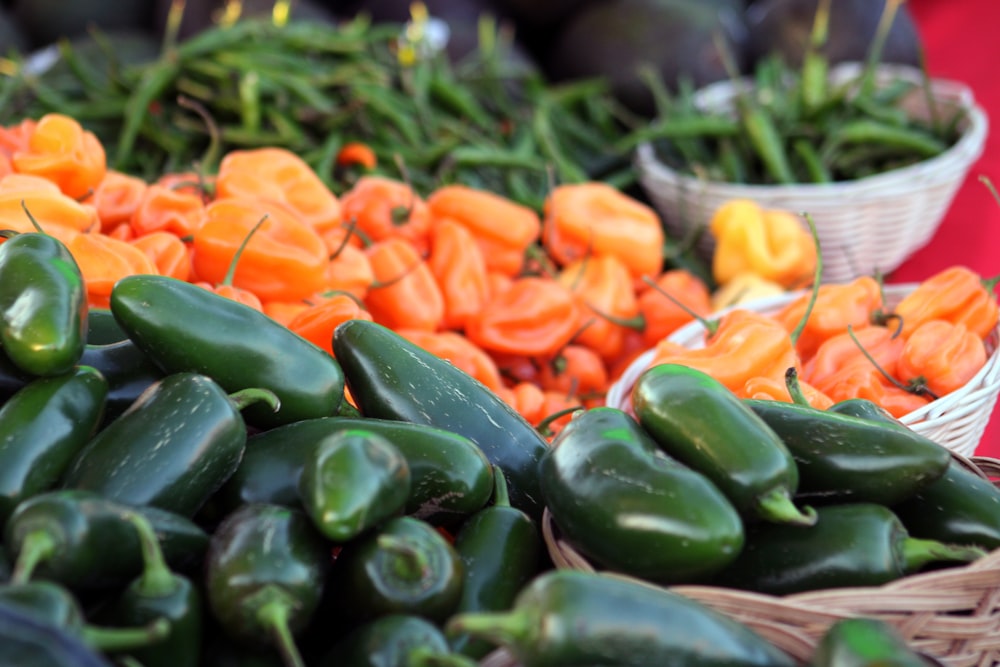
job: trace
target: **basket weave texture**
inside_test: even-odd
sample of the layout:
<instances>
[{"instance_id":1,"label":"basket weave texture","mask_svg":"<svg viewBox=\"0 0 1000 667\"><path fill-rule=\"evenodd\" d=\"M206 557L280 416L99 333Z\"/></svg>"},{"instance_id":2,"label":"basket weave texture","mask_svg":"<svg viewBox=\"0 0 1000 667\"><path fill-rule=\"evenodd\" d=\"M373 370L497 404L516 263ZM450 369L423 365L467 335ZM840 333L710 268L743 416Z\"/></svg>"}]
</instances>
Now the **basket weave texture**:
<instances>
[{"instance_id":1,"label":"basket weave texture","mask_svg":"<svg viewBox=\"0 0 1000 667\"><path fill-rule=\"evenodd\" d=\"M668 234L682 239L705 227L718 207L733 199L751 199L765 208L810 214L815 222L824 259L823 282L840 282L877 271L888 274L932 238L974 162L982 155L989 121L968 87L956 81L932 80L931 89L936 107L949 114L959 107L967 112L962 136L957 143L938 156L916 164L853 181L825 184L757 185L709 182L676 171L659 160L651 143L639 145L634 158L641 185L664 220ZM731 108L737 89L732 82L724 81L707 86L696 94L695 103L706 110L724 110ZM922 80L919 71L905 66L881 65L876 82L904 79L918 83ZM930 110L919 88L902 102L912 117L929 117ZM833 68L831 78L836 81L856 80L861 66L853 62ZM710 258L715 240L709 232L700 236L699 252Z\"/></svg>"},{"instance_id":2,"label":"basket weave texture","mask_svg":"<svg viewBox=\"0 0 1000 667\"><path fill-rule=\"evenodd\" d=\"M900 421L919 433L963 456L973 456L987 426L1000 391L1000 324L986 339L987 363L966 385L902 417ZM629 411L631 407L630 395L632 387L640 375L648 368L655 351L650 349L638 357L609 389L605 399L606 405ZM791 292L773 297L769 297L737 306L741 308L764 313L775 312L800 296L803 292ZM695 320L669 335L669 340L691 348L702 347L704 327ZM897 284L884 287L886 303L891 306L915 288L917 284Z\"/></svg>"},{"instance_id":3,"label":"basket weave texture","mask_svg":"<svg viewBox=\"0 0 1000 667\"><path fill-rule=\"evenodd\" d=\"M781 596L774 596L726 588L696 585L673 586L669 589L697 600L742 622L799 661L806 662L830 624L842 618L861 616L881 619L893 625L912 648L950 667L983 667L1000 664L1000 548L970 564L911 575L881 586L832 589ZM544 538L555 567L594 572L594 568L586 559L560 538L547 509L542 524ZM984 478L1000 477L1000 460L982 457L968 458L953 454L959 461ZM485 667L510 667L517 664L505 649L493 653L481 664Z\"/></svg>"}]
</instances>

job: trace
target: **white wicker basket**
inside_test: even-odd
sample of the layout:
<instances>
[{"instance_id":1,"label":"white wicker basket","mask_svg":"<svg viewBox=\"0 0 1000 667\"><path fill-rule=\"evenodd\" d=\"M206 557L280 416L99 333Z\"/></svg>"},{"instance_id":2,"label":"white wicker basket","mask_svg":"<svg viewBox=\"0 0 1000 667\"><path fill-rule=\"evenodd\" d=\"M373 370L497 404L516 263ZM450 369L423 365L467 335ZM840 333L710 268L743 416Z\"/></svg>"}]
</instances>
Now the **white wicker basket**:
<instances>
[{"instance_id":1,"label":"white wicker basket","mask_svg":"<svg viewBox=\"0 0 1000 667\"><path fill-rule=\"evenodd\" d=\"M991 333L986 342L989 357L983 368L964 386L899 419L913 430L966 457L973 456L988 423L1000 390L1000 324ZM656 350L648 350L634 360L618 380L610 387L605 399L606 405L630 411L631 407L631 390L637 379L648 367ZM693 321L672 333L668 339L691 349L703 347L704 329L700 322ZM791 292L786 294L760 299L737 307L763 313L773 313L800 296L803 292ZM893 305L915 288L916 284L885 285L885 298L889 305ZM727 309L711 316L714 318L733 309Z\"/></svg>"},{"instance_id":2,"label":"white wicker basket","mask_svg":"<svg viewBox=\"0 0 1000 667\"><path fill-rule=\"evenodd\" d=\"M938 107L949 112L961 107L968 111L962 138L941 155L917 164L854 181L826 184L754 185L707 182L672 169L659 161L651 144L641 144L634 155L640 183L663 218L668 234L681 239L707 224L717 207L734 198L752 199L764 207L810 214L816 224L824 261L823 282L842 282L877 271L888 273L931 240L974 162L982 155L988 123L984 110L976 105L970 88L955 81L933 80L931 86ZM720 81L697 92L695 102L703 109L730 109L736 90L732 82ZM920 83L920 72L906 66L882 65L877 80L883 82L900 78ZM915 117L929 117L926 101L918 88L902 104ZM836 81L850 81L857 78L861 66L853 62L835 67L830 77ZM699 249L706 258L711 256L715 239L707 232L701 236Z\"/></svg>"}]
</instances>

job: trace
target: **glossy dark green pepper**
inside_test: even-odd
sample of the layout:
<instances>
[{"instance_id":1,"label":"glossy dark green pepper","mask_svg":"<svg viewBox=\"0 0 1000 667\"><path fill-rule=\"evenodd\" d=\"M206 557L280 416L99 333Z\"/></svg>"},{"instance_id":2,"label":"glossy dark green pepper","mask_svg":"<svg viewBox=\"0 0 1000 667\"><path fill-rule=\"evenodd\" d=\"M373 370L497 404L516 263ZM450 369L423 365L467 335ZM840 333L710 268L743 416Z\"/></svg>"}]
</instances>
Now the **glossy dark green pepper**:
<instances>
[{"instance_id":1,"label":"glossy dark green pepper","mask_svg":"<svg viewBox=\"0 0 1000 667\"><path fill-rule=\"evenodd\" d=\"M374 432L362 429L349 429L322 440L306 458L299 483L299 493L303 507L321 534L333 542L343 543L355 538L385 520L402 512L410 492L410 471L406 460L401 453L391 442Z\"/></svg>"},{"instance_id":2,"label":"glossy dark green pepper","mask_svg":"<svg viewBox=\"0 0 1000 667\"><path fill-rule=\"evenodd\" d=\"M122 342L128 340L127 334L118 323L110 309L89 307L88 312L86 339L87 345L102 346Z\"/></svg>"},{"instance_id":3,"label":"glossy dark green pepper","mask_svg":"<svg viewBox=\"0 0 1000 667\"><path fill-rule=\"evenodd\" d=\"M779 437L766 423L719 381L703 371L678 364L659 364L649 369L639 377L631 393L633 408L640 423L666 453L703 474L719 487L746 518L807 526L816 520L811 508L801 510L791 501L799 486L799 475L795 461Z\"/></svg>"},{"instance_id":4,"label":"glossy dark green pepper","mask_svg":"<svg viewBox=\"0 0 1000 667\"><path fill-rule=\"evenodd\" d=\"M277 412L262 405L249 408L245 415L249 423L266 428L300 420L336 414L343 399L344 377L336 360L326 352L255 309L181 280L155 275L133 275L117 281L110 297L110 309L131 340L167 373L192 372L208 375L230 393L249 388L263 388L272 391L281 402Z\"/></svg>"},{"instance_id":5,"label":"glossy dark green pepper","mask_svg":"<svg viewBox=\"0 0 1000 667\"><path fill-rule=\"evenodd\" d=\"M597 407L576 416L559 433L539 465L544 498L562 538L601 567L659 582L686 582L705 577L726 566L738 555L744 540L743 523L735 508L719 489L702 474L687 467L662 452L657 445L632 417L615 407Z\"/></svg>"},{"instance_id":6,"label":"glossy dark green pepper","mask_svg":"<svg viewBox=\"0 0 1000 667\"><path fill-rule=\"evenodd\" d=\"M715 584L776 595L832 588L881 585L918 571L927 564L948 562L965 563L980 557L986 553L981 549L910 537L899 518L883 506L870 503L853 503L819 507L817 524L809 527L762 523L748 528L746 544L740 556L715 578Z\"/></svg>"},{"instance_id":7,"label":"glossy dark green pepper","mask_svg":"<svg viewBox=\"0 0 1000 667\"><path fill-rule=\"evenodd\" d=\"M521 589L541 570L543 545L538 526L523 512L510 506L504 474L497 469L495 473L495 489L492 504L469 517L455 535L454 547L463 565L462 592L455 613L486 611L502 611L510 608ZM483 658L492 648L488 643L465 637L455 637L451 644L456 651L477 659Z\"/></svg>"},{"instance_id":8,"label":"glossy dark green pepper","mask_svg":"<svg viewBox=\"0 0 1000 667\"><path fill-rule=\"evenodd\" d=\"M84 446L66 471L63 481L65 487L92 491L128 505L151 505L191 517L222 486L239 465L247 439L247 428L240 411L248 403L259 401L275 402L270 392L249 389L230 395L208 376L182 372L172 374L155 383L124 413L104 428Z\"/></svg>"},{"instance_id":9,"label":"glossy dark green pepper","mask_svg":"<svg viewBox=\"0 0 1000 667\"><path fill-rule=\"evenodd\" d=\"M461 592L463 569L461 561L451 544L433 527L421 520L405 516L391 519L377 529L345 545L338 556L334 570L337 596L355 618L365 620L392 613L414 614L439 623L452 613L458 603Z\"/></svg>"},{"instance_id":10,"label":"glossy dark green pepper","mask_svg":"<svg viewBox=\"0 0 1000 667\"><path fill-rule=\"evenodd\" d=\"M50 623L41 621L21 609L0 604L0 664L22 667L112 667L112 663L102 654L86 644L82 639L66 630Z\"/></svg>"},{"instance_id":11,"label":"glossy dark green pepper","mask_svg":"<svg viewBox=\"0 0 1000 667\"><path fill-rule=\"evenodd\" d=\"M4 530L4 548L15 565L12 581L23 582L36 577L57 581L75 590L103 589L125 585L142 571L142 549L134 528L127 518L128 512L139 512L154 524L168 563L184 572L200 566L210 540L206 532L187 518L155 507L129 507L89 491L60 489L38 494L21 502L10 516Z\"/></svg>"},{"instance_id":12,"label":"glossy dark green pepper","mask_svg":"<svg viewBox=\"0 0 1000 667\"><path fill-rule=\"evenodd\" d=\"M410 471L411 485L404 512L432 523L452 523L471 514L486 505L493 489L490 464L480 449L467 438L445 430L425 425L371 418L328 417L300 421L249 436L244 457L236 471L217 496L221 505L230 510L245 502L261 502L296 506L300 504L298 485L305 459L318 444L346 430L363 429L376 433L392 443L404 456Z\"/></svg>"},{"instance_id":13,"label":"glossy dark green pepper","mask_svg":"<svg viewBox=\"0 0 1000 667\"><path fill-rule=\"evenodd\" d=\"M870 502L889 505L902 501L944 474L951 457L950 452L944 447L893 419L857 401L826 410L820 410L808 405L769 400L750 399L744 402L777 433L794 458L799 472L799 497L805 502Z\"/></svg>"},{"instance_id":14,"label":"glossy dark green pepper","mask_svg":"<svg viewBox=\"0 0 1000 667\"><path fill-rule=\"evenodd\" d=\"M86 292L81 272L73 256L62 242L48 234L31 232L18 234L0 244L0 345L14 365L27 373L37 376L57 375L68 371L79 362L85 346L88 314Z\"/></svg>"},{"instance_id":15,"label":"glossy dark green pepper","mask_svg":"<svg viewBox=\"0 0 1000 667\"><path fill-rule=\"evenodd\" d=\"M87 344L79 364L92 366L102 374L107 382L108 387L103 426L119 416L133 404L145 390L164 377L165 373L150 360L133 342L127 340L101 345Z\"/></svg>"},{"instance_id":16,"label":"glossy dark green pepper","mask_svg":"<svg viewBox=\"0 0 1000 667\"><path fill-rule=\"evenodd\" d=\"M105 615L113 625L121 627L141 627L162 618L169 622L169 629L165 637L148 645L132 650L129 654L145 667L172 667L180 665L196 665L201 656L203 627L202 618L202 595L199 587L189 578L172 571L165 560L152 524L139 514L133 513L129 517L136 529L143 551L143 572L121 592Z\"/></svg>"},{"instance_id":17,"label":"glossy dark green pepper","mask_svg":"<svg viewBox=\"0 0 1000 667\"><path fill-rule=\"evenodd\" d=\"M931 664L914 649L906 643L899 631L885 620L868 617L855 617L836 620L822 635L809 663L810 667L927 667Z\"/></svg>"},{"instance_id":18,"label":"glossy dark green pepper","mask_svg":"<svg viewBox=\"0 0 1000 667\"><path fill-rule=\"evenodd\" d=\"M524 511L536 521L540 519L543 508L537 466L548 445L538 431L508 404L477 380L444 359L427 351L383 325L355 318L336 327L333 338L333 350L344 371L348 386L363 415L433 426L467 437L479 447L491 463L501 468L507 477L512 505Z\"/></svg>"},{"instance_id":19,"label":"glossy dark green pepper","mask_svg":"<svg viewBox=\"0 0 1000 667\"><path fill-rule=\"evenodd\" d=\"M108 389L107 382L101 373L92 367L78 366L62 375L37 379L24 386L0 407L0 528L21 500L56 486L73 459L96 432L102 420Z\"/></svg>"},{"instance_id":20,"label":"glossy dark green pepper","mask_svg":"<svg viewBox=\"0 0 1000 667\"><path fill-rule=\"evenodd\" d=\"M622 667L792 667L796 662L749 628L693 599L632 579L573 570L553 570L538 576L524 588L510 611L456 614L444 626L449 635L465 633L508 648L522 667L577 667L585 665L614 665Z\"/></svg>"},{"instance_id":21,"label":"glossy dark green pepper","mask_svg":"<svg viewBox=\"0 0 1000 667\"><path fill-rule=\"evenodd\" d=\"M327 576L329 549L304 513L300 510L275 505L247 504L228 515L213 533L205 563L205 582L210 613L224 631L243 641L277 647L288 667L303 665L295 639L311 620L320 600Z\"/></svg>"},{"instance_id":22,"label":"glossy dark green pepper","mask_svg":"<svg viewBox=\"0 0 1000 667\"><path fill-rule=\"evenodd\" d=\"M389 614L373 620L357 628L334 645L320 660L319 667L419 667L421 657L433 661L426 664L444 667L474 667L476 663L466 658L452 655L448 642L440 628L422 617L403 614Z\"/></svg>"}]
</instances>

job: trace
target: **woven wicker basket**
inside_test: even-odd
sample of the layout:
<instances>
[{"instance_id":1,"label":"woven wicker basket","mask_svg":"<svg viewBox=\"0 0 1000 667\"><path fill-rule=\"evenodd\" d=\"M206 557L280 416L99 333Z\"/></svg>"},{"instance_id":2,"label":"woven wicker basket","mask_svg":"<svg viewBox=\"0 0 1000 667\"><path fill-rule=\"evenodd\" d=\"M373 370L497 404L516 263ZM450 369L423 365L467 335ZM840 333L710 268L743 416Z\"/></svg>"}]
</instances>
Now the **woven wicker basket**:
<instances>
[{"instance_id":1,"label":"woven wicker basket","mask_svg":"<svg viewBox=\"0 0 1000 667\"><path fill-rule=\"evenodd\" d=\"M963 134L956 144L940 155L917 164L850 182L773 186L708 182L680 173L659 161L651 144L639 145L634 159L642 187L663 218L668 233L677 238L687 238L693 231L704 229L716 209L730 199L750 199L767 208L809 213L816 225L825 263L824 282L846 281L877 270L888 274L932 238L969 170L982 152L987 132L988 119L968 87L953 81L933 80L932 92L941 109L963 108L968 111ZM729 109L737 88L730 82L718 82L699 91L695 102L705 109ZM904 66L884 65L879 70L878 82L900 78L920 83L919 71ZM924 97L917 91L904 101L904 107L915 117L927 117L929 113ZM857 77L859 64L845 64L833 69L832 79L846 82ZM707 232L701 236L699 250L706 258L711 256L715 239Z\"/></svg>"},{"instance_id":2,"label":"woven wicker basket","mask_svg":"<svg viewBox=\"0 0 1000 667\"><path fill-rule=\"evenodd\" d=\"M988 423L1000 391L1000 325L991 332L986 342L989 357L984 367L964 386L899 419L913 430L924 435L955 452L965 456L973 456ZM630 393L635 381L649 366L655 351L649 350L638 357L609 389L605 399L607 405L629 411L631 407ZM792 292L739 305L738 307L764 313L773 313L800 296L803 292ZM704 327L695 320L669 335L670 340L690 348L702 347ZM897 284L884 287L886 301L890 307L915 288L917 284Z\"/></svg>"}]
</instances>

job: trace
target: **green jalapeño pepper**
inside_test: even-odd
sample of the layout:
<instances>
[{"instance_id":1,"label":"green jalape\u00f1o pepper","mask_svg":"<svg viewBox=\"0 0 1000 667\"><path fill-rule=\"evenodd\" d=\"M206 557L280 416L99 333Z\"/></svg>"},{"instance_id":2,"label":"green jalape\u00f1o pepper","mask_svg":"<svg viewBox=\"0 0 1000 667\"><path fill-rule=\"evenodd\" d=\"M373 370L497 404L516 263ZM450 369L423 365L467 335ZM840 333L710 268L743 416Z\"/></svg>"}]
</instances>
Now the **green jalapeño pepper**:
<instances>
[{"instance_id":1,"label":"green jalape\u00f1o pepper","mask_svg":"<svg viewBox=\"0 0 1000 667\"><path fill-rule=\"evenodd\" d=\"M247 504L229 514L212 535L205 565L205 573L208 604L212 616L227 633L241 640L278 648L287 667L300 667L304 664L295 638L310 622L318 605L326 579L328 560L328 548L305 514L299 510L275 505Z\"/></svg>"},{"instance_id":2,"label":"green jalape\u00f1o pepper","mask_svg":"<svg viewBox=\"0 0 1000 667\"><path fill-rule=\"evenodd\" d=\"M172 566L185 570L200 566L210 540L205 531L185 517L153 507L130 507L88 491L61 489L41 493L21 502L10 516L4 528L4 547L15 564L11 580L16 583L30 580L34 576L59 582L75 590L93 590L125 585L142 571L142 550L136 532L127 517L130 512L139 512L153 523L167 559Z\"/></svg>"},{"instance_id":3,"label":"green jalape\u00f1o pepper","mask_svg":"<svg viewBox=\"0 0 1000 667\"><path fill-rule=\"evenodd\" d=\"M128 505L151 505L190 517L220 488L239 465L247 439L247 428L239 410L257 400L275 403L274 395L265 390L248 389L229 395L209 377L194 373L173 373L153 384L131 407L88 442L74 459L65 474L62 484L67 488L89 490Z\"/></svg>"},{"instance_id":4,"label":"green jalape\u00f1o pepper","mask_svg":"<svg viewBox=\"0 0 1000 667\"><path fill-rule=\"evenodd\" d=\"M383 437L373 432L360 429L345 430L322 441L305 461L299 484L299 490L304 509L320 532L332 542L345 543L402 511L409 495L411 479L407 461L396 447Z\"/></svg>"},{"instance_id":5,"label":"green jalape\u00f1o pepper","mask_svg":"<svg viewBox=\"0 0 1000 667\"><path fill-rule=\"evenodd\" d=\"M831 588L881 585L918 571L927 564L951 562L965 563L977 559L986 553L982 549L911 537L897 516L883 506L871 503L820 506L816 524L807 528L777 524L760 524L748 528L746 545L738 558L715 579L716 584L775 595Z\"/></svg>"},{"instance_id":6,"label":"green jalape\u00f1o pepper","mask_svg":"<svg viewBox=\"0 0 1000 667\"><path fill-rule=\"evenodd\" d=\"M822 635L810 662L810 667L927 667L930 663L905 642L898 630L886 621L877 618L857 617L841 619L833 623Z\"/></svg>"},{"instance_id":7,"label":"green jalape\u00f1o pepper","mask_svg":"<svg viewBox=\"0 0 1000 667\"><path fill-rule=\"evenodd\" d=\"M30 613L16 607L0 604L0 664L37 667L112 667L112 663L99 652L87 645L84 641L67 630L36 618Z\"/></svg>"},{"instance_id":8,"label":"green jalape\u00f1o pepper","mask_svg":"<svg viewBox=\"0 0 1000 667\"><path fill-rule=\"evenodd\" d=\"M85 346L87 326L87 300L82 274L73 256L62 242L46 233L20 233L0 244L0 345L14 364L27 373L38 376L57 375L68 371L80 360Z\"/></svg>"},{"instance_id":9,"label":"green jalape\u00f1o pepper","mask_svg":"<svg viewBox=\"0 0 1000 667\"><path fill-rule=\"evenodd\" d=\"M631 416L616 408L598 406L573 418L558 434L540 464L542 491L551 515L563 538L601 567L655 581L674 583L695 580L722 569L736 557L744 541L743 524L735 508L715 485L704 476L667 456Z\"/></svg>"},{"instance_id":10,"label":"green jalape\u00f1o pepper","mask_svg":"<svg viewBox=\"0 0 1000 667\"><path fill-rule=\"evenodd\" d=\"M722 490L745 517L780 523L811 525L815 520L815 513L810 507L802 511L791 501L799 485L799 475L795 461L777 434L758 416L720 382L705 372L678 364L660 364L649 369L640 376L632 391L632 403L639 422L667 454L705 475Z\"/></svg>"},{"instance_id":11,"label":"green jalape\u00f1o pepper","mask_svg":"<svg viewBox=\"0 0 1000 667\"><path fill-rule=\"evenodd\" d=\"M792 667L794 660L747 627L695 600L637 580L572 570L554 570L538 576L524 588L510 611L457 613L444 626L449 635L465 633L508 648L523 667L578 667L584 665L614 665L622 667Z\"/></svg>"},{"instance_id":12,"label":"green jalape\u00f1o pepper","mask_svg":"<svg viewBox=\"0 0 1000 667\"><path fill-rule=\"evenodd\" d=\"M126 340L100 345L88 342L79 364L92 366L102 374L108 383L108 390L102 427L119 416L133 404L146 389L166 375L131 340Z\"/></svg>"},{"instance_id":13,"label":"green jalape\u00f1o pepper","mask_svg":"<svg viewBox=\"0 0 1000 667\"><path fill-rule=\"evenodd\" d=\"M336 360L326 352L255 309L181 280L155 275L134 275L119 279L110 295L110 309L131 340L167 373L194 372L209 376L230 393L253 387L267 388L279 398L280 406L277 411L256 405L246 411L247 422L265 429L299 420L336 414L343 399L344 376Z\"/></svg>"},{"instance_id":14,"label":"green jalape\u00f1o pepper","mask_svg":"<svg viewBox=\"0 0 1000 667\"><path fill-rule=\"evenodd\" d=\"M34 380L17 392L0 407L0 528L21 500L54 487L77 454L94 434L101 422L108 389L107 382L98 370L87 366L80 366L62 375Z\"/></svg>"},{"instance_id":15,"label":"green jalape\u00f1o pepper","mask_svg":"<svg viewBox=\"0 0 1000 667\"><path fill-rule=\"evenodd\" d=\"M357 628L330 648L319 663L319 667L418 667L424 663L429 667L475 667L476 663L470 659L452 654L446 637L438 626L419 616L400 614L390 614L375 619Z\"/></svg>"},{"instance_id":16,"label":"green jalape\u00f1o pepper","mask_svg":"<svg viewBox=\"0 0 1000 667\"><path fill-rule=\"evenodd\" d=\"M387 327L361 319L354 319L343 323L334 330L333 350L344 371L349 388L364 416L423 424L448 430L470 439L481 449L491 463L501 468L508 479L511 504L524 511L536 521L540 519L543 507L538 478L538 462L548 446L538 431L509 405L484 385L454 365L414 344Z\"/></svg>"}]
</instances>

